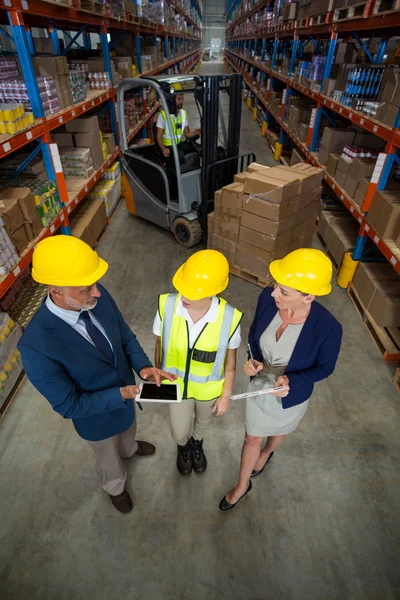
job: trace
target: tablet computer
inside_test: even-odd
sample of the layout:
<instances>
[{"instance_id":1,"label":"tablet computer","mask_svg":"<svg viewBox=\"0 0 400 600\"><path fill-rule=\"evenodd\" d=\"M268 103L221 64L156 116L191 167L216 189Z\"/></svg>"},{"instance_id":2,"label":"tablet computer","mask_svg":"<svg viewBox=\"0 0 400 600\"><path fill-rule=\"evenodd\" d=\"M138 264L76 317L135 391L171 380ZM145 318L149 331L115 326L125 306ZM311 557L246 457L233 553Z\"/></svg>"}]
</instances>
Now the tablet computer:
<instances>
[{"instance_id":1,"label":"tablet computer","mask_svg":"<svg viewBox=\"0 0 400 600\"><path fill-rule=\"evenodd\" d=\"M182 402L179 385L173 383L169 384L162 384L158 387L155 383L149 382L142 382L140 385L140 393L136 400L138 402L171 403L178 403Z\"/></svg>"}]
</instances>

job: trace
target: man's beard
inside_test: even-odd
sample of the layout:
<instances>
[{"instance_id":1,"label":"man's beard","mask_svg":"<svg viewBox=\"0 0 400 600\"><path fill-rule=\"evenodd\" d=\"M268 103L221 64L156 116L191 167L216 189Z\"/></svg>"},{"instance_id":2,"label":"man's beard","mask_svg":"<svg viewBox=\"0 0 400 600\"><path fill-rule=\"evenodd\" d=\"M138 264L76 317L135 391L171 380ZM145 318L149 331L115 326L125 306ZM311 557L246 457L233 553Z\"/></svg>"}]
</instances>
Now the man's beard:
<instances>
[{"instance_id":1,"label":"man's beard","mask_svg":"<svg viewBox=\"0 0 400 600\"><path fill-rule=\"evenodd\" d=\"M95 308L95 307L97 303L97 298L92 298L88 300L84 303L82 304L71 298L67 295L64 295L64 298L65 302L71 309L76 310L80 310L91 309Z\"/></svg>"}]
</instances>

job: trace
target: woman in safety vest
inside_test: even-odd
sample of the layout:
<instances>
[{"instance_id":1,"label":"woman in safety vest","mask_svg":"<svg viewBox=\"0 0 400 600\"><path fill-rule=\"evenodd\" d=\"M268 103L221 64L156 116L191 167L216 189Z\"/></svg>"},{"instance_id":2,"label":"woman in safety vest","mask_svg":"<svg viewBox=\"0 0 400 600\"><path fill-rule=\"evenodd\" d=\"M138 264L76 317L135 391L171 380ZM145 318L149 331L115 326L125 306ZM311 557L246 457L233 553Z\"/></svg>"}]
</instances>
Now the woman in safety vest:
<instances>
[{"instance_id":1,"label":"woman in safety vest","mask_svg":"<svg viewBox=\"0 0 400 600\"><path fill-rule=\"evenodd\" d=\"M267 288L260 295L254 319L249 332L249 359L244 366L245 373L251 377L249 392L281 387L281 391L250 397L246 399L246 433L242 451L239 482L221 501L220 509L224 511L232 509L252 488L251 478L260 475L278 447L289 433L295 430L305 413L315 383L328 377L334 371L341 344L342 327L325 307L315 301L315 297L329 294L331 290L332 263L322 251L306 248L293 251L284 258L271 263L270 272L275 281L274 289ZM263 438L267 438L266 444L261 451Z\"/></svg>"},{"instance_id":2,"label":"woman in safety vest","mask_svg":"<svg viewBox=\"0 0 400 600\"><path fill-rule=\"evenodd\" d=\"M161 365L168 373L177 374L183 400L181 404L169 404L172 434L178 446L177 469L183 475L189 475L193 468L196 473L203 473L208 466L203 447L203 438L213 412L217 416L224 414L228 409L236 367L236 351L241 342L240 329L242 313L218 296L229 284L229 263L220 252L213 250L202 250L193 255L177 270L172 282L178 293L160 295L158 311L153 326L153 332L157 337L155 353L155 365Z\"/></svg>"}]
</instances>

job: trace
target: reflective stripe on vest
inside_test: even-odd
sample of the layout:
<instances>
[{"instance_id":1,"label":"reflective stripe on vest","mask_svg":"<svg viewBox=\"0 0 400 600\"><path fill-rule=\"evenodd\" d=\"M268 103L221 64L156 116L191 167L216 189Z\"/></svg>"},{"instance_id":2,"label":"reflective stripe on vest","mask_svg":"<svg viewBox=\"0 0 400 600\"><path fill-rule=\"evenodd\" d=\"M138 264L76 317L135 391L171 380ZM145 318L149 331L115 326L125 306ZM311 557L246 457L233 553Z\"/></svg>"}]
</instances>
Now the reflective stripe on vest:
<instances>
[{"instance_id":1,"label":"reflective stripe on vest","mask_svg":"<svg viewBox=\"0 0 400 600\"><path fill-rule=\"evenodd\" d=\"M161 109L160 113L164 119L165 125L162 139L164 146L168 147L172 146L172 142L171 131L172 129L172 135L174 135L176 141L176 145L180 143L184 132L182 130L183 121L185 116L185 121L187 121L186 112L184 109L180 109L176 122L171 117L169 127L167 127L167 117L165 111ZM177 132L177 125L181 125L181 129L180 133Z\"/></svg>"},{"instance_id":2,"label":"reflective stripe on vest","mask_svg":"<svg viewBox=\"0 0 400 600\"><path fill-rule=\"evenodd\" d=\"M171 339L174 322L177 327L174 332L179 331L178 322L182 317L176 315L176 305L180 298L178 294L171 294L160 297L160 315L162 322L162 369L178 376L183 398L194 397L199 400L211 400L221 394L225 378L224 371L225 359L229 341L240 322L242 314L220 298L217 322L206 324L192 348L190 348L188 326L185 322L185 339L175 340ZM211 327L217 328L219 322L218 341L207 337L208 331L212 336ZM178 358L177 344L181 344L186 350L187 354ZM203 375L193 373L197 364L197 369L208 372ZM203 350L210 347L215 347L215 351ZM181 361L181 364L173 364L174 359ZM183 333L181 324L181 334L183 339Z\"/></svg>"}]
</instances>

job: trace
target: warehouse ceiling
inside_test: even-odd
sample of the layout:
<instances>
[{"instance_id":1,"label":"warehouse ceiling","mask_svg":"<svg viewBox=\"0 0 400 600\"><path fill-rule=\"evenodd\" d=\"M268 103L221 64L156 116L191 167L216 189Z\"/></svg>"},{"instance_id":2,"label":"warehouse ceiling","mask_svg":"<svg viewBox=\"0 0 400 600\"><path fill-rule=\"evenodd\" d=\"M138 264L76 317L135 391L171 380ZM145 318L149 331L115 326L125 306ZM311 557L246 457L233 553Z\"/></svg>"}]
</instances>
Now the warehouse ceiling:
<instances>
[{"instance_id":1,"label":"warehouse ceiling","mask_svg":"<svg viewBox=\"0 0 400 600\"><path fill-rule=\"evenodd\" d=\"M225 16L226 10L226 0L203 0L203 27L225 27L226 20Z\"/></svg>"}]
</instances>

